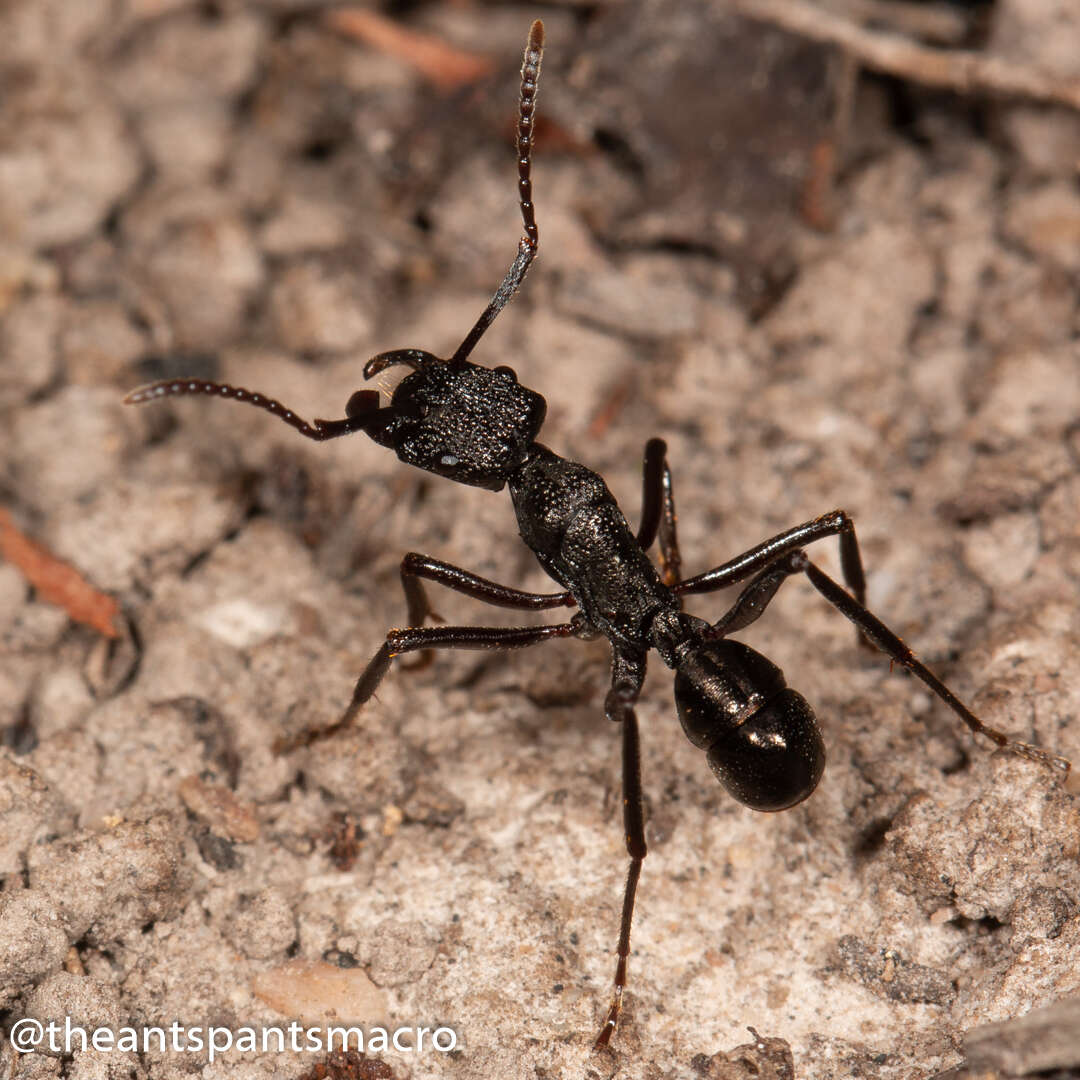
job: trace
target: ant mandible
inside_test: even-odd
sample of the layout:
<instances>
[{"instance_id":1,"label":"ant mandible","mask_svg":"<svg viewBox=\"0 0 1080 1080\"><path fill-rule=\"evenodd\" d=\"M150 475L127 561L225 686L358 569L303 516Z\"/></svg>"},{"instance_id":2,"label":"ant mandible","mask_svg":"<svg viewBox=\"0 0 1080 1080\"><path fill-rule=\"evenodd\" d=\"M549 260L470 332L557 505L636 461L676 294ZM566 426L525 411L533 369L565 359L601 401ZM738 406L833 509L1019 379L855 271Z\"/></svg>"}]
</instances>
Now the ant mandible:
<instances>
[{"instance_id":1,"label":"ant mandible","mask_svg":"<svg viewBox=\"0 0 1080 1080\"><path fill-rule=\"evenodd\" d=\"M359 390L349 398L343 419L305 421L278 401L242 388L196 379L164 381L139 388L124 398L131 405L191 394L212 395L264 408L310 439L321 441L361 431L405 462L457 482L498 491L508 485L522 538L563 591L546 595L515 590L422 554L408 553L400 567L410 626L390 631L356 684L351 702L340 720L287 745L325 737L352 723L399 655L438 648L519 649L557 638L606 636L612 647L611 687L604 700L605 715L621 729L623 810L629 869L623 901L612 1002L593 1048L604 1048L615 1030L625 989L634 901L646 848L635 703L641 692L650 648L675 672L673 696L688 740L703 751L718 780L739 802L760 811L778 811L794 806L812 794L824 770L825 750L812 708L769 659L729 636L759 619L785 579L801 573L869 642L918 678L971 729L1003 748L1067 773L1068 760L1018 741L982 723L865 604L865 578L853 520L841 509L784 531L704 574L682 578L672 481L663 440L653 438L645 445L642 515L635 535L601 477L536 441L547 412L545 398L520 384L512 368L475 365L467 359L496 316L517 292L537 252L539 240L532 199L531 170L535 109L544 39L540 20L531 27L522 65L517 130L519 203L525 230L516 256L492 300L449 360L412 348L383 352L365 363L365 381L396 364L411 369L382 408L377 390ZM433 614L421 578L496 606L525 610L578 608L568 623L524 627L423 627ZM731 608L713 624L681 611L681 597L720 589L747 581ZM803 547L832 535L838 538L844 589L808 559ZM658 538L661 571L645 554Z\"/></svg>"}]
</instances>

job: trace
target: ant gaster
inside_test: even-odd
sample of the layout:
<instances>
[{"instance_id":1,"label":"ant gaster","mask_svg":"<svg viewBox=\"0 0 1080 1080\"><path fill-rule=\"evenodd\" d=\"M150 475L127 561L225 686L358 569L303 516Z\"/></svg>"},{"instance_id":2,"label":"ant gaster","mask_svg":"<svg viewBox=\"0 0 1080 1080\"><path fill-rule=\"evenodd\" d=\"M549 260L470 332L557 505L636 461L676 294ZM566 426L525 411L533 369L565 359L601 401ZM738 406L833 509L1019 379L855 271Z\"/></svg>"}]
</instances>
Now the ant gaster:
<instances>
[{"instance_id":1,"label":"ant gaster","mask_svg":"<svg viewBox=\"0 0 1080 1080\"><path fill-rule=\"evenodd\" d=\"M345 419L308 423L277 401L244 389L193 378L161 382L135 390L124 400L138 404L191 393L213 395L261 407L317 442L361 431L409 464L458 482L498 491L508 485L522 538L563 591L543 595L509 588L424 555L407 553L400 567L410 626L390 631L356 684L350 705L336 724L306 734L299 742L324 737L352 723L399 655L438 648L505 649L536 645L554 638L606 636L612 647L612 680L603 708L621 732L623 808L629 867L623 902L612 1002L594 1047L604 1048L616 1028L625 987L634 900L646 848L635 710L651 648L673 672L677 712L688 740L703 751L718 780L740 803L763 812L792 807L812 794L823 772L826 751L811 707L770 660L728 636L758 620L785 579L801 573L869 642L923 681L972 731L1015 753L1067 772L1069 762L984 725L865 605L865 576L853 522L839 509L776 535L716 568L688 579L681 576L673 490L664 441L652 439L645 446L643 504L638 531L634 534L601 476L536 442L547 411L544 397L519 383L511 367L482 368L467 359L493 320L516 293L539 247L530 180L534 116L544 37L542 22L531 26L522 66L517 131L519 200L525 230L516 257L491 301L453 356L446 360L414 348L383 352L366 362L365 380L397 364L411 369L382 408L376 390L359 390L347 401ZM422 626L434 614L420 579L427 579L493 605L524 610L578 608L568 623L510 628ZM727 613L712 624L681 611L681 597L717 590L748 581ZM844 589L808 559L803 547L828 536L838 537ZM661 572L645 553L659 539Z\"/></svg>"}]
</instances>

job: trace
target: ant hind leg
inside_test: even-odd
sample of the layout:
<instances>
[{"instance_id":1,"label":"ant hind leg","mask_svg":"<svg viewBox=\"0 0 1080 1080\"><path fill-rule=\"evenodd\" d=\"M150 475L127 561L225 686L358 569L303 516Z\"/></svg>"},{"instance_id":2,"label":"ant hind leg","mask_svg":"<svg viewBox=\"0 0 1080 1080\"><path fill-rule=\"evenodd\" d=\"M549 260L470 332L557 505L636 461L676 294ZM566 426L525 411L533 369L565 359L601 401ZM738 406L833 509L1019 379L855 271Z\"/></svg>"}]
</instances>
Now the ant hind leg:
<instances>
[{"instance_id":1,"label":"ant hind leg","mask_svg":"<svg viewBox=\"0 0 1080 1080\"><path fill-rule=\"evenodd\" d=\"M634 706L640 694L645 672L645 657L616 653L613 658L612 684L605 700L605 713L608 719L622 724L622 781L625 839L630 862L624 893L612 1003L593 1048L596 1052L607 1046L616 1028L627 981L627 964L630 948L630 934L637 887L643 862L647 852L640 771L640 747L638 726Z\"/></svg>"},{"instance_id":2,"label":"ant hind leg","mask_svg":"<svg viewBox=\"0 0 1080 1080\"><path fill-rule=\"evenodd\" d=\"M832 605L859 628L867 639L894 662L906 668L952 709L972 732L988 738L999 748L1049 767L1067 776L1072 764L1066 758L1015 739L981 721L919 660L908 646L876 616L855 600L835 581L816 566L800 551L790 557L796 569L803 571L814 586Z\"/></svg>"},{"instance_id":3,"label":"ant hind leg","mask_svg":"<svg viewBox=\"0 0 1080 1080\"><path fill-rule=\"evenodd\" d=\"M865 575L853 520L844 510L838 509L810 521L787 530L761 543L718 567L680 582L673 587L678 595L711 592L740 582L809 544L833 535L838 536L841 567L845 583L858 605L865 606L866 596ZM864 647L873 647L861 631L857 636L857 642Z\"/></svg>"},{"instance_id":4,"label":"ant hind leg","mask_svg":"<svg viewBox=\"0 0 1080 1080\"><path fill-rule=\"evenodd\" d=\"M914 675L954 712L973 733L987 737L1000 748L1067 774L1072 766L1067 759L1013 738L979 720L891 629L846 590L809 560L804 551L797 549L781 556L749 582L729 610L711 627L708 637L724 637L748 626L760 617L785 579L797 573L805 573L810 582L829 603L855 625L868 642Z\"/></svg>"}]
</instances>

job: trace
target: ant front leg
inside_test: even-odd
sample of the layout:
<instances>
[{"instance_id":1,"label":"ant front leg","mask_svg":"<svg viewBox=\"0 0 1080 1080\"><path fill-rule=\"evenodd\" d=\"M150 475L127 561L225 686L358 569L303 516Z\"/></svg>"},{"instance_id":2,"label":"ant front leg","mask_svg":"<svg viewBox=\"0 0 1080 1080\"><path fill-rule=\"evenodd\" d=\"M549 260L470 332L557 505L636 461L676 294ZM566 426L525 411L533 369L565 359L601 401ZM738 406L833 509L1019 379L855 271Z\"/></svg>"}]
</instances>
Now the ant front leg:
<instances>
[{"instance_id":1,"label":"ant front leg","mask_svg":"<svg viewBox=\"0 0 1080 1080\"><path fill-rule=\"evenodd\" d=\"M643 470L643 492L641 518L637 539L643 550L648 550L659 534L662 576L665 585L670 587L679 582L681 575L681 561L676 532L677 515L675 509L671 474L666 457L666 443L657 437L647 441L644 453Z\"/></svg>"},{"instance_id":2,"label":"ant front leg","mask_svg":"<svg viewBox=\"0 0 1080 1080\"><path fill-rule=\"evenodd\" d=\"M1000 748L1067 774L1072 765L1067 759L1013 738L979 720L891 629L835 581L809 560L801 549L785 555L759 573L744 589L730 610L711 627L708 637L724 637L746 627L760 617L785 579L795 574L804 573L815 588L842 614L852 622L872 645L912 673L955 713L973 733L987 737Z\"/></svg>"},{"instance_id":3,"label":"ant front leg","mask_svg":"<svg viewBox=\"0 0 1080 1080\"><path fill-rule=\"evenodd\" d=\"M427 617L442 623L442 618L432 608L421 580L425 578L492 605L523 610L538 610L575 606L571 593L543 594L526 592L498 584L455 566L415 552L410 552L403 557L400 567L400 576L406 599L408 626L415 628L422 627ZM424 650L416 661L405 666L409 670L420 670L430 663L434 655L431 650Z\"/></svg>"},{"instance_id":4,"label":"ant front leg","mask_svg":"<svg viewBox=\"0 0 1080 1080\"><path fill-rule=\"evenodd\" d=\"M356 685L350 705L338 721L325 727L309 729L291 738L279 740L275 748L280 753L311 744L333 735L350 725L373 694L389 670L393 658L405 653L438 648L485 650L524 648L555 638L580 636L583 630L580 620L569 623L527 627L438 627L393 629L388 632L383 644L368 664Z\"/></svg>"},{"instance_id":5,"label":"ant front leg","mask_svg":"<svg viewBox=\"0 0 1080 1080\"><path fill-rule=\"evenodd\" d=\"M622 779L625 840L630 863L624 894L613 996L607 1017L594 1044L594 1052L608 1045L617 1024L627 980L627 964L630 948L630 935L636 892L643 861L647 853L640 773L640 748L638 726L633 706L639 697L645 674L645 655L615 652L613 657L612 686L605 699L605 713L607 718L622 725Z\"/></svg>"}]
</instances>

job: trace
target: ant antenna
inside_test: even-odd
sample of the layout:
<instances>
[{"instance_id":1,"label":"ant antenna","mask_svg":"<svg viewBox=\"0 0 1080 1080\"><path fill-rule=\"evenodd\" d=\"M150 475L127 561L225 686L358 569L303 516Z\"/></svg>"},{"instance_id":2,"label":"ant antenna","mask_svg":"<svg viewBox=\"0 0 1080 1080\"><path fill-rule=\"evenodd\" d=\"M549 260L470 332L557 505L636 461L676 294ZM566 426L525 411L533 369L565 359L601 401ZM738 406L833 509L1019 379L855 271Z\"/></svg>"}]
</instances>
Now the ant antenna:
<instances>
[{"instance_id":1,"label":"ant antenna","mask_svg":"<svg viewBox=\"0 0 1080 1080\"><path fill-rule=\"evenodd\" d=\"M376 414L394 412L389 409L378 409L378 391L357 391L348 402L346 419L331 421L316 418L311 425L277 400L240 387L194 378L182 378L154 383L133 390L123 398L123 404L142 404L170 397L202 394L215 396L248 404L263 409L287 423L304 436L315 441L323 441L365 429Z\"/></svg>"},{"instance_id":2,"label":"ant antenna","mask_svg":"<svg viewBox=\"0 0 1080 1080\"><path fill-rule=\"evenodd\" d=\"M518 290L538 249L539 239L532 199L531 161L534 133L534 115L544 43L544 30L542 21L536 19L531 27L521 70L517 147L519 176L519 199L525 234L519 242L518 252L503 281L485 310L449 362L458 367L464 362L489 326Z\"/></svg>"},{"instance_id":3,"label":"ant antenna","mask_svg":"<svg viewBox=\"0 0 1080 1080\"><path fill-rule=\"evenodd\" d=\"M534 136L534 117L544 43L543 21L535 20L531 27L521 70L517 134L519 202L525 234L520 240L517 255L489 304L448 363L460 367L498 314L518 290L538 250L539 238L532 198L531 159ZM306 438L321 441L363 430L373 430L395 414L391 408L379 409L376 391L357 391L349 401L344 419L331 421L316 419L310 424L276 400L240 387L193 378L183 378L139 387L124 398L124 404L140 404L171 397L203 394L237 401L261 408L286 422ZM416 371L432 358L419 350L406 349L381 354L371 360L365 368L365 379L393 363L406 363Z\"/></svg>"}]
</instances>

